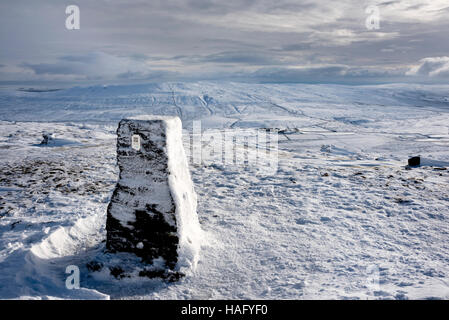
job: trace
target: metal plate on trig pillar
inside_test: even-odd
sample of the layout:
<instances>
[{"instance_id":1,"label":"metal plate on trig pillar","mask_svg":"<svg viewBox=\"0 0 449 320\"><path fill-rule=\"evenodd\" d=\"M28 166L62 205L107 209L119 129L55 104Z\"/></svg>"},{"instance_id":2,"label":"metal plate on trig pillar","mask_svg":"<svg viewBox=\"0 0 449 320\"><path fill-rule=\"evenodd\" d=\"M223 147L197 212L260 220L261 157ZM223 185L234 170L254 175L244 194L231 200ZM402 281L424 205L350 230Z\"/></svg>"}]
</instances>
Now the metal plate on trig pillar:
<instances>
[{"instance_id":1,"label":"metal plate on trig pillar","mask_svg":"<svg viewBox=\"0 0 449 320\"><path fill-rule=\"evenodd\" d=\"M136 151L140 151L141 146L141 142L140 135L135 134L133 135L132 136L132 145L131 143L132 148L136 150Z\"/></svg>"}]
</instances>

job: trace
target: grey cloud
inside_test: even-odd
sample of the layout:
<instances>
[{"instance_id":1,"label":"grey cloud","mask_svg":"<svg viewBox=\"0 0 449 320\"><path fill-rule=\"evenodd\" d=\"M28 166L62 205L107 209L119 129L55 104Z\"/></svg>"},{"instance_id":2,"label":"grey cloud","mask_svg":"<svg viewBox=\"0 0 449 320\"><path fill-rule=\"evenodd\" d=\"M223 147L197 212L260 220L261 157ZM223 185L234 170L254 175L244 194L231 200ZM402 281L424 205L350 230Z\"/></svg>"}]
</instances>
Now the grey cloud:
<instances>
[{"instance_id":1,"label":"grey cloud","mask_svg":"<svg viewBox=\"0 0 449 320\"><path fill-rule=\"evenodd\" d=\"M207 55L180 55L169 58L171 60L179 60L183 61L187 63L196 64L210 63L225 64L233 65L236 64L248 66L275 65L280 65L287 64L281 58L286 57L275 52L253 51L247 50L249 51L228 51L215 53Z\"/></svg>"},{"instance_id":2,"label":"grey cloud","mask_svg":"<svg viewBox=\"0 0 449 320\"><path fill-rule=\"evenodd\" d=\"M387 6L397 3L397 1L386 1L388 2L384 2L377 4L380 6Z\"/></svg>"},{"instance_id":3,"label":"grey cloud","mask_svg":"<svg viewBox=\"0 0 449 320\"><path fill-rule=\"evenodd\" d=\"M343 65L326 65L324 66L315 66L296 68L263 68L258 70L250 75L252 78L262 82L287 82L324 83L358 83L383 82L392 77L397 79L404 78L404 74L402 70L383 70L375 69L353 68Z\"/></svg>"},{"instance_id":4,"label":"grey cloud","mask_svg":"<svg viewBox=\"0 0 449 320\"><path fill-rule=\"evenodd\" d=\"M94 53L88 53L90 54L82 55L75 55L63 56L58 59L60 60L70 62L89 63L93 63L97 58L96 54Z\"/></svg>"},{"instance_id":5,"label":"grey cloud","mask_svg":"<svg viewBox=\"0 0 449 320\"><path fill-rule=\"evenodd\" d=\"M258 65L271 65L282 64L282 62L278 59L272 55L255 52L222 52L213 54L202 57L198 59L204 62L230 63L235 64Z\"/></svg>"},{"instance_id":6,"label":"grey cloud","mask_svg":"<svg viewBox=\"0 0 449 320\"><path fill-rule=\"evenodd\" d=\"M117 79L133 80L149 80L154 81L152 80L163 81L169 81L174 80L181 77L182 76L180 73L176 72L169 71L163 70L155 70L157 71L141 72L133 72L127 71L129 72L119 74L117 75Z\"/></svg>"},{"instance_id":7,"label":"grey cloud","mask_svg":"<svg viewBox=\"0 0 449 320\"><path fill-rule=\"evenodd\" d=\"M263 68L258 70L251 75L254 78L260 81L267 82L315 82L328 79L326 80L330 81L336 77L342 77L348 68L345 66L324 66L320 67L315 67L293 68Z\"/></svg>"},{"instance_id":8,"label":"grey cloud","mask_svg":"<svg viewBox=\"0 0 449 320\"><path fill-rule=\"evenodd\" d=\"M71 64L49 63L40 63L38 64L26 63L19 65L24 68L31 69L35 74L40 75L57 75L82 74L85 72L84 68L79 68L81 67Z\"/></svg>"},{"instance_id":9,"label":"grey cloud","mask_svg":"<svg viewBox=\"0 0 449 320\"><path fill-rule=\"evenodd\" d=\"M151 68L144 61L135 59L135 57L123 57L111 55L103 52L94 52L83 55L61 56L56 63L41 63L37 64L29 63L22 63L21 67L31 69L37 75L76 75L90 79L112 79L117 78L126 79L131 78L131 75L144 77L151 72Z\"/></svg>"},{"instance_id":10,"label":"grey cloud","mask_svg":"<svg viewBox=\"0 0 449 320\"><path fill-rule=\"evenodd\" d=\"M297 51L310 50L312 47L310 43L305 43L306 42L302 43L290 44L284 46L279 50L283 51Z\"/></svg>"},{"instance_id":11,"label":"grey cloud","mask_svg":"<svg viewBox=\"0 0 449 320\"><path fill-rule=\"evenodd\" d=\"M285 0L150 0L77 0L81 13L81 30L69 31L65 29L65 3L55 4L54 0L17 0L0 2L0 49L1 80L14 80L15 71L18 78L30 77L48 79L66 75L78 79L118 79L125 82L135 79L157 78L172 79L219 79L223 77L266 81L270 79L281 81L357 81L376 81L380 79L398 80L408 69L407 78L427 77L438 79L445 77L445 65L437 67L435 61L419 61L425 57L445 57L449 51L448 33L449 25L444 16L447 9L446 0L398 1L343 0L339 1ZM377 2L381 10L381 30L367 30L365 26L365 7Z\"/></svg>"},{"instance_id":12,"label":"grey cloud","mask_svg":"<svg viewBox=\"0 0 449 320\"><path fill-rule=\"evenodd\" d=\"M409 75L415 76L438 77L449 77L449 57L446 56L442 57L431 57L425 58L420 60L418 65L411 68L407 73Z\"/></svg>"}]
</instances>

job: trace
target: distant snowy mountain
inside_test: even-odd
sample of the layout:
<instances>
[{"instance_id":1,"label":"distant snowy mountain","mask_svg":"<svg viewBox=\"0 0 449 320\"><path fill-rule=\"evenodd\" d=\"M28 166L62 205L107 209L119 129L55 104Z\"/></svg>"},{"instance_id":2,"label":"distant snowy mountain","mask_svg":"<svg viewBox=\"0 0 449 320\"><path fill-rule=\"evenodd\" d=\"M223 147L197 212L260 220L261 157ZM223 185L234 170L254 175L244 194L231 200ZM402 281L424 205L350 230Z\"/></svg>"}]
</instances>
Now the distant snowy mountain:
<instances>
[{"instance_id":1,"label":"distant snowy mountain","mask_svg":"<svg viewBox=\"0 0 449 320\"><path fill-rule=\"evenodd\" d=\"M354 112L367 118L376 118L378 114L387 112L389 116L400 117L402 107L413 107L411 111L418 112L423 109L435 108L439 110L449 110L449 86L431 86L404 84L396 85L362 86L290 84L259 84L204 82L196 83L171 83L135 85L78 87L56 91L42 90L18 90L4 89L0 90L0 119L19 121L63 121L116 122L126 116L142 114L179 115L187 128L194 119L208 120L203 125L214 127L245 126L264 126L269 120L271 124L278 123L289 123L289 119L299 117L306 111L308 116L332 120L337 116L345 122L344 112L350 106L351 117L355 117ZM329 115L328 108L333 110Z\"/></svg>"}]
</instances>

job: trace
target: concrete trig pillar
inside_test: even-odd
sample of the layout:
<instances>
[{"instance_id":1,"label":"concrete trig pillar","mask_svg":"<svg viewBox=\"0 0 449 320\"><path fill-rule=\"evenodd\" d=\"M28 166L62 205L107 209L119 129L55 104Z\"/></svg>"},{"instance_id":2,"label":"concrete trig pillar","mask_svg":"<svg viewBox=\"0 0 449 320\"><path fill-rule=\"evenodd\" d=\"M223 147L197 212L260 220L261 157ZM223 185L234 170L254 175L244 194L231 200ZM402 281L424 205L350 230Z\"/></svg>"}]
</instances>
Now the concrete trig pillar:
<instances>
[{"instance_id":1,"label":"concrete trig pillar","mask_svg":"<svg viewBox=\"0 0 449 320\"><path fill-rule=\"evenodd\" d=\"M117 159L120 172L119 180L113 193L112 198L107 210L107 221L106 226L107 236L106 247L109 252L128 252L140 257L143 263L153 266L153 270L164 269L183 273L187 269L195 267L199 252L201 233L196 210L197 199L194 191L182 142L182 125L179 117L147 116L121 119L117 132Z\"/></svg>"}]
</instances>

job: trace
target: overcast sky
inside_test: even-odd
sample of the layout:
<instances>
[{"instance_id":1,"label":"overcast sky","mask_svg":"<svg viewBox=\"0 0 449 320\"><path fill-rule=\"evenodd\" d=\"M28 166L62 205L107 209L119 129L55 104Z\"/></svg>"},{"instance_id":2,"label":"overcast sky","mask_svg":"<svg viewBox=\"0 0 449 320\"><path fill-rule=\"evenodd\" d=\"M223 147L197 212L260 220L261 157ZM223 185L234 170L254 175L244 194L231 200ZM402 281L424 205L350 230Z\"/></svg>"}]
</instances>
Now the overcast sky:
<instances>
[{"instance_id":1,"label":"overcast sky","mask_svg":"<svg viewBox=\"0 0 449 320\"><path fill-rule=\"evenodd\" d=\"M424 81L446 83L449 79L449 0L366 1L348 0L328 0L318 1L286 0L97 0L64 1L58 0L6 0L0 2L0 81L117 82L129 82L225 79L238 81L363 83L407 81ZM67 5L77 5L80 10L80 30L66 30ZM379 29L368 29L365 23L370 14L365 11L371 5L376 5L380 15Z\"/></svg>"}]
</instances>

